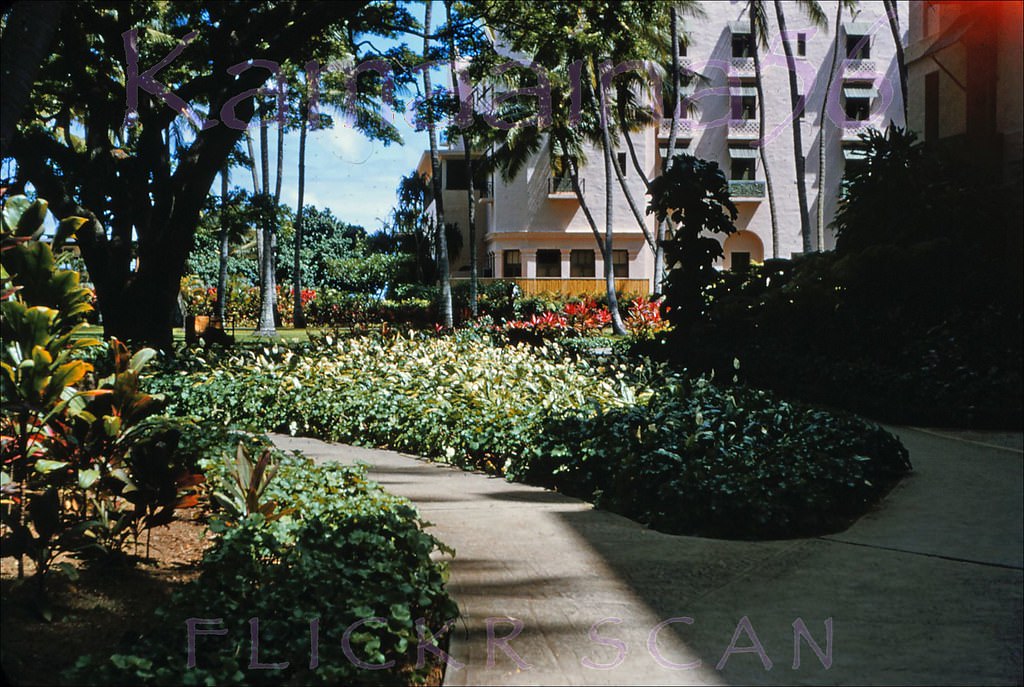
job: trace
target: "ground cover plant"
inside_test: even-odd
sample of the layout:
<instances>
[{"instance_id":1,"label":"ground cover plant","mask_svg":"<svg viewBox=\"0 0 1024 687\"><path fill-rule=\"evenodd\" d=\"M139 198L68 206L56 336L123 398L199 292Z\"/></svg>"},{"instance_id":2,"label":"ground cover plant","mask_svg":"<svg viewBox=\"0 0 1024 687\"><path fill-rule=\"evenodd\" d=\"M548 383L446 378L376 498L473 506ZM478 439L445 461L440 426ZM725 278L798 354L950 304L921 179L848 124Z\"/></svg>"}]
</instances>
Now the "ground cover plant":
<instances>
[{"instance_id":1,"label":"ground cover plant","mask_svg":"<svg viewBox=\"0 0 1024 687\"><path fill-rule=\"evenodd\" d=\"M365 468L329 464L315 465L304 456L273 450L264 439L223 431L204 441L209 450L204 465L219 508L210 522L216 538L204 556L200 576L179 590L156 614L155 626L110 656L83 657L70 674L73 681L94 684L258 684L419 683L436 678L437 666L429 660L417 666L417 648L422 636L435 648L445 642L445 623L457 617L457 608L444 589L445 568L429 559L434 550L452 551L423 531L424 524L407 500L388 494L366 479ZM224 620L201 628L228 630L222 637L197 636L193 667L188 667L182 639L186 618L219 618ZM291 663L288 667L266 670L249 670L251 617L257 619L266 663ZM309 668L310 622L316 620L319 634L319 666ZM242 442L233 450L225 439Z\"/></svg>"},{"instance_id":2,"label":"ground cover plant","mask_svg":"<svg viewBox=\"0 0 1024 687\"><path fill-rule=\"evenodd\" d=\"M17 653L50 643L100 650L96 658L83 657L68 679L79 684L208 684L297 681L304 684L383 680L404 683L439 682L439 667L415 661L417 646L437 647L458 611L444 589L445 569L430 558L436 550L453 553L424 531L425 525L408 501L394 497L366 479L364 469L322 464L273 450L264 436L247 436L221 426L161 415L167 397L140 389L140 376L157 352L147 347L134 352L114 337L105 342L81 335L91 301L76 272L60 269L49 243L40 242L47 203L15 196L4 206L2 230L2 313L0 445L0 539L3 561L4 667L45 685L57 679L58 666L38 666ZM142 629L130 603L142 594L158 598L183 580L139 570L135 563L150 563L151 530L179 522L180 509L202 506L215 541L196 566L202 545L184 544L183 577L199 575L155 614L156 626ZM324 622L323 666L303 671L248 672L249 620L254 616L265 622L262 639L292 653L309 650L309 620ZM222 617L232 636L221 645L204 646L202 668L191 669L180 641L186 617ZM100 623L112 631L106 643L66 641L83 615L96 610L82 605L80 595L105 594L115 619ZM18 616L53 623L51 632L28 630L36 642L19 639L7 611L12 602ZM104 574L129 581L125 595L96 581ZM59 585L56 599L49 594L54 569L64 574L57 583L88 580L81 588ZM85 223L80 217L60 223L56 243ZM203 527L192 517L183 537L202 535ZM130 628L119 652L108 654L117 635ZM149 597L141 606L153 611Z\"/></svg>"},{"instance_id":3,"label":"ground cover plant","mask_svg":"<svg viewBox=\"0 0 1024 687\"><path fill-rule=\"evenodd\" d=\"M757 538L836 531L858 515L910 467L905 450L893 436L867 421L787 403L770 393L689 378L662 365L634 358L574 353L552 341L539 346L497 344L476 331L438 337L420 333L321 340L305 346L284 346L182 358L151 379L149 385L175 399L175 412L225 424L247 422L254 431L278 430L352 443L393 448L566 491L669 532Z\"/></svg>"}]
</instances>

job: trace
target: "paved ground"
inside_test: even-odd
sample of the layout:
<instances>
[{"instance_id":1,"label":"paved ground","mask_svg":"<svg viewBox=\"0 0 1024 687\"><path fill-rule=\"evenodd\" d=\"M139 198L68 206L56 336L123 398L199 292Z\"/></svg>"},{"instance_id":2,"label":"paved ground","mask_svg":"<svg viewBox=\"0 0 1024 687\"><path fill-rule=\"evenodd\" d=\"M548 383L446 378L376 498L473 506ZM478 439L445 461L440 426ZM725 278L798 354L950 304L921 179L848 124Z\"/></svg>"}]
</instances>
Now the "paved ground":
<instances>
[{"instance_id":1,"label":"paved ground","mask_svg":"<svg viewBox=\"0 0 1024 687\"><path fill-rule=\"evenodd\" d=\"M278 436L279 445L322 459L369 463L372 477L393 492L410 498L433 525L431 532L456 549L449 586L462 611L449 652L465 667L448 669L445 684L1021 684L1024 565L1021 440L1019 434L954 433L894 427L910 451L915 470L880 506L845 532L824 538L766 542L739 542L664 535L560 494L432 464L401 454ZM831 667L826 669L811 644L801 639L800 668L795 668L794 625L806 628ZM753 632L764 654L734 650L754 646ZM832 627L831 657L826 652L826 623Z\"/></svg>"}]
</instances>

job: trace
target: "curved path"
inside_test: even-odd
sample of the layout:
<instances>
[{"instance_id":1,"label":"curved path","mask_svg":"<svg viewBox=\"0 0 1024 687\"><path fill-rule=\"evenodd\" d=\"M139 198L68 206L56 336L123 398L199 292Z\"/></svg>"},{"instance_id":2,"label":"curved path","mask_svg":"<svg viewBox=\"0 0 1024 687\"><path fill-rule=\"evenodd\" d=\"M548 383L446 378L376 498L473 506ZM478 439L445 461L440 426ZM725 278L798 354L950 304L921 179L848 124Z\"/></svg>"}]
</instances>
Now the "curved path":
<instances>
[{"instance_id":1,"label":"curved path","mask_svg":"<svg viewBox=\"0 0 1024 687\"><path fill-rule=\"evenodd\" d=\"M725 541L659 534L624 518L552 492L431 463L397 453L281 436L274 437L280 447L300 450L317 459L368 463L372 479L416 504L438 538L456 549L449 585L463 615L453 631L450 655L465 666L447 668L445 684L1020 684L1022 680L1022 521L1022 455L1020 434L955 433L893 427L909 449L915 470L882 504L843 533L821 538L766 542ZM799 639L799 668L796 664L794 635ZM828 624L832 631L831 656L826 641ZM804 627L817 648L800 635Z\"/></svg>"}]
</instances>

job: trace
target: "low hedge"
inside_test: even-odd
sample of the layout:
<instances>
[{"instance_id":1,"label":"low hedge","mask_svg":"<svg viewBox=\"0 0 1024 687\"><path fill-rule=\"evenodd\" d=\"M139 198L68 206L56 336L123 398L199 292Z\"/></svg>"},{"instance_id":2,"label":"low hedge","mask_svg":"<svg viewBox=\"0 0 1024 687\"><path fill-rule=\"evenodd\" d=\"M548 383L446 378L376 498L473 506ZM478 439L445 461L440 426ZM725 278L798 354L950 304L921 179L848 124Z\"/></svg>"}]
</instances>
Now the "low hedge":
<instances>
[{"instance_id":1,"label":"low hedge","mask_svg":"<svg viewBox=\"0 0 1024 687\"><path fill-rule=\"evenodd\" d=\"M699 377L695 380L674 379L655 390L647 404L615 408L598 415L571 413L551 419L524 461L516 461L509 472L523 479L592 501L596 506L622 514L664 532L744 538L788 537L843 529L879 495L911 468L907 452L893 435L854 416L831 413L781 401L769 392L741 387L724 390Z\"/></svg>"},{"instance_id":2,"label":"low hedge","mask_svg":"<svg viewBox=\"0 0 1024 687\"><path fill-rule=\"evenodd\" d=\"M792 405L765 391L720 388L703 378L693 380L647 361L613 356L574 356L558 345L501 347L462 333L452 337L370 337L287 348L282 346L212 361L192 361L192 370L166 373L151 381L153 389L168 392L180 413L192 413L227 424L247 419L256 429L283 429L297 434L398 449L563 490L666 531L732 537L774 537L835 531L868 507L909 465L906 452L896 439L868 421Z\"/></svg>"},{"instance_id":3,"label":"low hedge","mask_svg":"<svg viewBox=\"0 0 1024 687\"><path fill-rule=\"evenodd\" d=\"M448 549L423 531L424 523L408 501L386 493L366 478L365 469L330 463L318 465L300 455L273 451L277 470L260 501L266 508L243 517L227 512L213 517L211 528L218 538L203 559L201 576L173 596L169 604L158 611L154 630L145 636L128 638L123 650L108 657L81 658L69 678L84 684L263 684L416 683L424 681L435 667L431 660L417 667L418 622L433 647L444 641L443 626L457 617L457 607L444 589L445 567L430 560L432 551ZM285 669L250 669L250 618L258 618L261 662L288 662ZM208 479L214 491L230 491L231 472L219 457L206 461ZM223 622L200 624L195 643L195 668L187 668L187 618L218 618ZM310 622L319 619L319 666L310 669ZM254 457L262 448L261 439L248 439ZM227 629L226 636L204 636L202 630Z\"/></svg>"}]
</instances>

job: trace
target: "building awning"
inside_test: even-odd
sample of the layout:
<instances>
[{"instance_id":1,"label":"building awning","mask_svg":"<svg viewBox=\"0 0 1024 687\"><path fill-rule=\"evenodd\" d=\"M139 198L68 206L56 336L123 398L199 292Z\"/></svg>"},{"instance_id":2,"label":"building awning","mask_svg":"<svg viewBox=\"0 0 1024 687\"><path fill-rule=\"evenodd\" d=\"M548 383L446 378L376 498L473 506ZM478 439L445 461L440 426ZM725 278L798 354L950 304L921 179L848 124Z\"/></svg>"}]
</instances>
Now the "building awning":
<instances>
[{"instance_id":1,"label":"building awning","mask_svg":"<svg viewBox=\"0 0 1024 687\"><path fill-rule=\"evenodd\" d=\"M748 159L757 159L758 153L756 149L748 147L734 146L729 146L729 154L731 158Z\"/></svg>"},{"instance_id":2,"label":"building awning","mask_svg":"<svg viewBox=\"0 0 1024 687\"><path fill-rule=\"evenodd\" d=\"M847 35L851 35L862 36L871 34L873 25L871 22L861 21L848 21L843 23L844 30Z\"/></svg>"},{"instance_id":3,"label":"building awning","mask_svg":"<svg viewBox=\"0 0 1024 687\"><path fill-rule=\"evenodd\" d=\"M739 85L730 86L730 96L757 96L757 90L755 86Z\"/></svg>"},{"instance_id":4,"label":"building awning","mask_svg":"<svg viewBox=\"0 0 1024 687\"><path fill-rule=\"evenodd\" d=\"M847 160L864 160L867 156L866 150L859 148L845 147L843 150L843 157Z\"/></svg>"},{"instance_id":5,"label":"building awning","mask_svg":"<svg viewBox=\"0 0 1024 687\"><path fill-rule=\"evenodd\" d=\"M843 87L843 95L848 98L873 98L878 96L878 90L873 87Z\"/></svg>"},{"instance_id":6,"label":"building awning","mask_svg":"<svg viewBox=\"0 0 1024 687\"><path fill-rule=\"evenodd\" d=\"M749 21L744 21L729 21L729 27L732 34L750 34L750 26Z\"/></svg>"}]
</instances>

